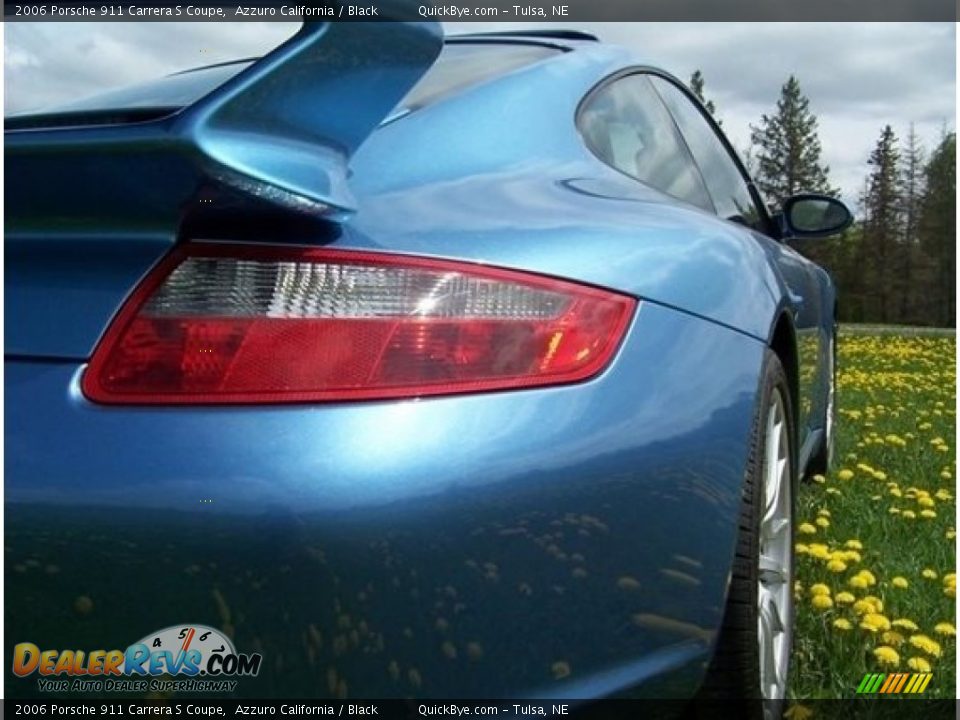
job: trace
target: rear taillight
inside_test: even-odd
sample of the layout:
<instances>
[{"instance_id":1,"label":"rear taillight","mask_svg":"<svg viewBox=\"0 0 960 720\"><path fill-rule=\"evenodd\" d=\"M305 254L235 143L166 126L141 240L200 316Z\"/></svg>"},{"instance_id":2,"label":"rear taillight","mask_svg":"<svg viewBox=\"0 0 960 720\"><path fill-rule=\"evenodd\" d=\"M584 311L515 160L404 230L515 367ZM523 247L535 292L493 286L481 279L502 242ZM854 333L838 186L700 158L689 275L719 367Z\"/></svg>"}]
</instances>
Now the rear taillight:
<instances>
[{"instance_id":1,"label":"rear taillight","mask_svg":"<svg viewBox=\"0 0 960 720\"><path fill-rule=\"evenodd\" d=\"M623 336L637 301L632 298L590 287L529 274L472 264L377 253L203 243L180 246L147 277L118 315L93 355L82 384L85 395L96 402L119 404L267 403L358 400L473 392L568 383L592 377L607 364Z\"/></svg>"}]
</instances>

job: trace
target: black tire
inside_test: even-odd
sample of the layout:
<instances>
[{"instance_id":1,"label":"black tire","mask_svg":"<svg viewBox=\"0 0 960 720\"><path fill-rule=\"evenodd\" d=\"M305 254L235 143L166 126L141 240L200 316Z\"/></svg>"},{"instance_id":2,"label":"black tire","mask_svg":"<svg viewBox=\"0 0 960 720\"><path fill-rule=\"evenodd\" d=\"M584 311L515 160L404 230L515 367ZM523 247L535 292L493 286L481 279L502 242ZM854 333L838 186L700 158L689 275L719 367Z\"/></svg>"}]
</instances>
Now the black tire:
<instances>
[{"instance_id":1,"label":"black tire","mask_svg":"<svg viewBox=\"0 0 960 720\"><path fill-rule=\"evenodd\" d=\"M774 391L778 391L782 399L787 426L790 497L790 533L786 575L790 599L787 617L783 618L788 654L791 648L794 617L792 598L794 573L793 537L794 503L796 484L796 433L788 380L778 357L772 351L766 350L752 430L739 522L739 533L731 570L731 577L725 611L715 650L696 704L702 710L718 710L713 701L723 700L719 708L725 716L732 712L738 717L782 717L782 702L761 703L760 662L758 631L758 595L761 519L767 419ZM730 701L741 701L735 707Z\"/></svg>"},{"instance_id":2,"label":"black tire","mask_svg":"<svg viewBox=\"0 0 960 720\"><path fill-rule=\"evenodd\" d=\"M806 467L805 476L810 477L817 474L826 475L829 471L833 462L836 437L836 409L837 405L836 390L836 329L833 327L831 338L831 360L830 373L831 391L833 395L833 402L828 404L826 412L829 416L824 418L824 437L816 452L809 460Z\"/></svg>"}]
</instances>

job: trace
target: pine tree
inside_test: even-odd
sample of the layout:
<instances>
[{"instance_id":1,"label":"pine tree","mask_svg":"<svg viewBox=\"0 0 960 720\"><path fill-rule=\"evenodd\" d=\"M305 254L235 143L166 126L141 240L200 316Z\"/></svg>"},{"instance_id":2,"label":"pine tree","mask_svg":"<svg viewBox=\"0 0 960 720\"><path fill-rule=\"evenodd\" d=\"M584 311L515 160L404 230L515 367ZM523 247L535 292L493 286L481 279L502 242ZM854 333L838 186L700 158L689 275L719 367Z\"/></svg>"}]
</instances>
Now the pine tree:
<instances>
[{"instance_id":1,"label":"pine tree","mask_svg":"<svg viewBox=\"0 0 960 720\"><path fill-rule=\"evenodd\" d=\"M829 168L821 164L820 158L822 149L818 136L818 125L816 117L810 110L809 101L802 93L798 80L792 74L782 88L775 115L762 115L759 126L751 126L751 141L757 148L756 158L757 168L755 179L761 191L771 203L778 207L790 196L805 191L819 192L836 195L837 191L830 187L828 179Z\"/></svg>"},{"instance_id":2,"label":"pine tree","mask_svg":"<svg viewBox=\"0 0 960 720\"><path fill-rule=\"evenodd\" d=\"M868 286L867 303L872 321L884 323L891 322L893 307L892 299L895 270L893 266L899 240L902 236L903 214L900 191L900 156L894 131L888 124L882 131L879 139L867 162L871 167L863 202L866 218L864 225L865 240L863 247L862 266Z\"/></svg>"},{"instance_id":3,"label":"pine tree","mask_svg":"<svg viewBox=\"0 0 960 720\"><path fill-rule=\"evenodd\" d=\"M912 122L903 151L900 185L900 195L902 199L902 212L903 220L899 251L900 259L897 264L900 268L898 289L900 297L900 304L897 321L909 324L918 321L916 312L919 298L925 295L915 277L918 266L920 206L924 189L924 151Z\"/></svg>"},{"instance_id":4,"label":"pine tree","mask_svg":"<svg viewBox=\"0 0 960 720\"><path fill-rule=\"evenodd\" d=\"M955 288L956 266L956 136L953 132L945 134L937 148L933 151L924 171L926 187L921 203L919 229L921 245L932 265L930 296L933 306L928 308L926 315L929 321L944 327L954 327L956 323L956 307Z\"/></svg>"},{"instance_id":5,"label":"pine tree","mask_svg":"<svg viewBox=\"0 0 960 720\"><path fill-rule=\"evenodd\" d=\"M695 95L714 118L719 126L723 123L716 116L716 108L714 103L706 98L704 94L704 78L702 73L698 68L691 77L689 85Z\"/></svg>"}]
</instances>

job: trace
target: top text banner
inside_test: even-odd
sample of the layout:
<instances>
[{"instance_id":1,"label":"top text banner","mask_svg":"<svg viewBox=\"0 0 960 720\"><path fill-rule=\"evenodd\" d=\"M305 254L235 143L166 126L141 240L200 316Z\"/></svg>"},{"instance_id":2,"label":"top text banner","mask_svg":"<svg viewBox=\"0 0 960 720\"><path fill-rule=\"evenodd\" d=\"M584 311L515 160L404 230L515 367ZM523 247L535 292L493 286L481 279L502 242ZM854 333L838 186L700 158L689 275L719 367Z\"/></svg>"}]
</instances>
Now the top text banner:
<instances>
[{"instance_id":1,"label":"top text banner","mask_svg":"<svg viewBox=\"0 0 960 720\"><path fill-rule=\"evenodd\" d=\"M561 0L557 2L514 4L515 0L476 0L455 3L445 2L423 3L392 0L344 2L337 0L301 4L263 0L254 4L210 0L197 4L171 3L148 0L137 4L93 2L42 2L4 3L4 20L33 22L94 21L201 21L210 22L315 20L320 21L414 21L418 20L551 23L617 21L957 21L957 7L954 0L811 0L670 0Z\"/></svg>"}]
</instances>

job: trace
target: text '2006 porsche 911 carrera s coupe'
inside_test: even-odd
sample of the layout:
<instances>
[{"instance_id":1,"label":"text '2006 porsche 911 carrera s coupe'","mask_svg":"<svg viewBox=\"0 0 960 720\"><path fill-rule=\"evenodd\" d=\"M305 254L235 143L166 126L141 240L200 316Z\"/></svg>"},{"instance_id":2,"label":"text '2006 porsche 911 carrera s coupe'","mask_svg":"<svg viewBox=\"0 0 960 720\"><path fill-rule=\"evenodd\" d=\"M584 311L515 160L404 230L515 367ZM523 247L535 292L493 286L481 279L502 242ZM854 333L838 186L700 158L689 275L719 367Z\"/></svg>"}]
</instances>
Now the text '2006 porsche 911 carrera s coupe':
<instances>
[{"instance_id":1,"label":"text '2006 porsche 911 carrera s coupe'","mask_svg":"<svg viewBox=\"0 0 960 720\"><path fill-rule=\"evenodd\" d=\"M677 79L627 52L571 30L444 37L437 23L311 23L266 56L188 71L40 113L8 117L6 135L6 512L8 641L46 647L121 648L154 629L202 622L197 639L263 656L234 691L240 697L784 697L792 638L793 500L799 479L828 467L833 438L836 293L828 274L787 245L844 230L851 217L839 200L805 192L770 210L710 115ZM35 693L28 679L10 674L7 695Z\"/></svg>"}]
</instances>

